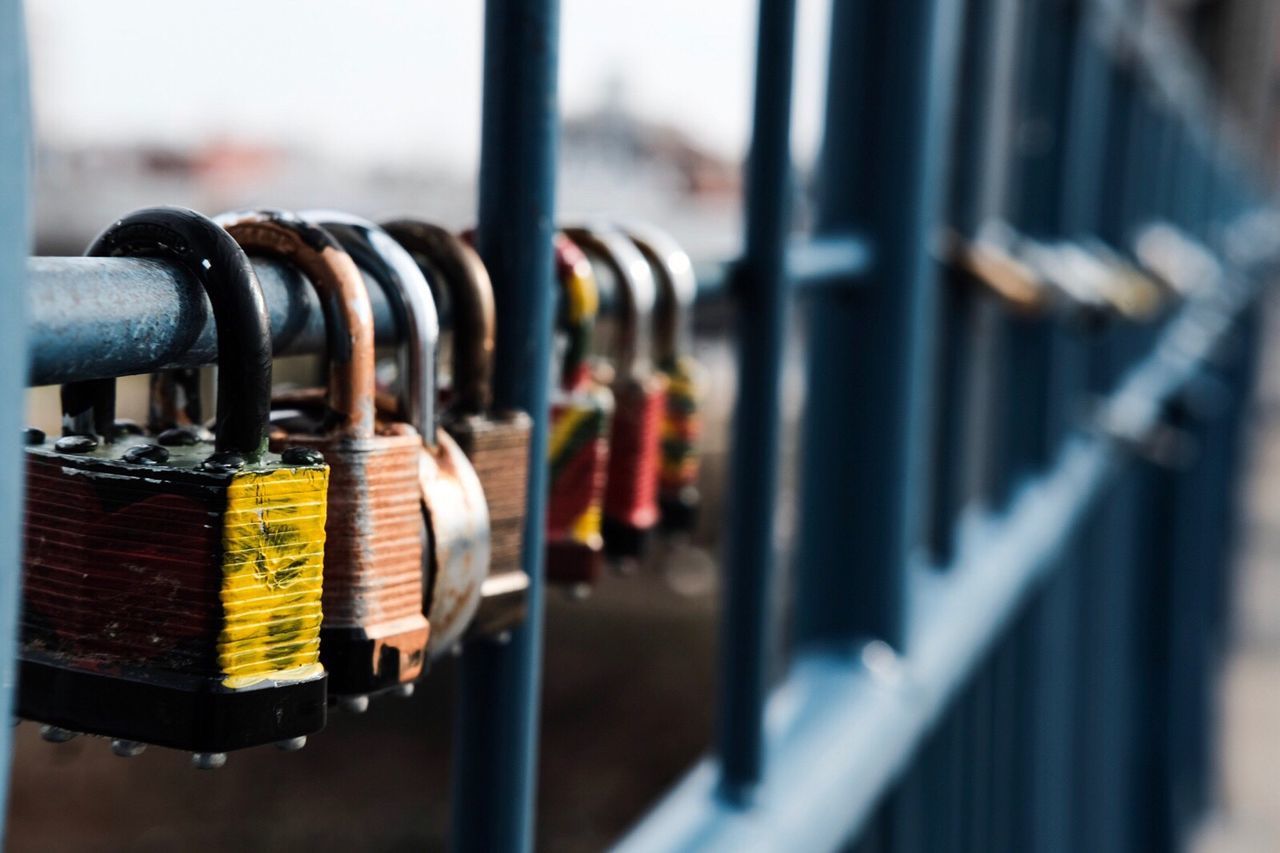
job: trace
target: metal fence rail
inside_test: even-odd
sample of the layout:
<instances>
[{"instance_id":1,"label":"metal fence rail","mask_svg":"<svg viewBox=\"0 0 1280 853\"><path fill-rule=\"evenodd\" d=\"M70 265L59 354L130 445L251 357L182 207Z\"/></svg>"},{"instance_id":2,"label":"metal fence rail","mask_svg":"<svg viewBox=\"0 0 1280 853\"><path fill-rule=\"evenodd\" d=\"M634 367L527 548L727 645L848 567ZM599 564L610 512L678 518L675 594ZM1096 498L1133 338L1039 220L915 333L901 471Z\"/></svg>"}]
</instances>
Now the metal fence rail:
<instances>
[{"instance_id":1,"label":"metal fence rail","mask_svg":"<svg viewBox=\"0 0 1280 853\"><path fill-rule=\"evenodd\" d=\"M1223 637L1240 420L1253 372L1257 285L1272 272L1280 243L1261 188L1191 55L1138 0L833 0L824 142L816 176L814 233L792 235L791 105L796 0L761 0L743 257L711 267L699 295L733 301L742 378L735 410L725 546L718 730L714 750L620 843L621 849L1152 850L1175 848L1206 801L1212 680ZM524 567L531 577L529 619L506 644L473 644L463 658L451 836L456 849L519 850L532 846L541 627L542 525L552 301L550 244L554 211L558 2L488 0L477 245L493 276L499 313L495 402L535 413ZM209 312L199 288L160 261L26 258L28 132L24 48L18 0L0 0L0 394L18 400L21 386L210 363L215 355ZM957 284L938 248L942 229L973 242L995 219L1041 244L1089 243L1133 259L1137 237L1166 222L1208 247L1221 263L1205 267L1178 308L1151 322L1083 323L1061 313L1026 317ZM775 550L782 359L793 298L805 322L808 387L801 447L801 514L795 554ZM318 302L295 272L259 263L278 353L315 352L324 345ZM7 477L0 495L0 683L12 686L21 484ZM782 682L769 684L766 655L779 636L772 605L782 558L795 567L789 662ZM380 339L399 334L378 288L370 287ZM20 409L11 405L0 429L15 460ZM8 761L10 731L0 726L0 757Z\"/></svg>"}]
</instances>

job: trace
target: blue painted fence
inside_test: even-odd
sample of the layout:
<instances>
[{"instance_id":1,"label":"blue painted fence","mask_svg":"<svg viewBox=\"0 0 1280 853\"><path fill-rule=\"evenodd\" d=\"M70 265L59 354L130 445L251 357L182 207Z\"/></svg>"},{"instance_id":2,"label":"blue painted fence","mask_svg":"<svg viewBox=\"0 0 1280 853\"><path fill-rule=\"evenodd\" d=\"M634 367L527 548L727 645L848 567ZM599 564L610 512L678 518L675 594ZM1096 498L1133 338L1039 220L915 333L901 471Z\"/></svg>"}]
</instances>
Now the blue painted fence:
<instances>
[{"instance_id":1,"label":"blue painted fence","mask_svg":"<svg viewBox=\"0 0 1280 853\"><path fill-rule=\"evenodd\" d=\"M743 256L703 283L702 297L733 300L740 367L726 523L718 721L715 748L620 843L621 850L800 850L1145 851L1177 848L1207 802L1213 677L1222 653L1242 415L1254 370L1258 285L1275 270L1280 231L1269 216L1266 188L1220 114L1195 59L1142 3L1113 0L833 0L824 145L812 184L816 213L812 235L792 235L791 99L796 2L761 0ZM122 260L91 270L69 259L26 259L29 126L20 3L0 1L0 396L17 401L23 385L74 379L77 364L108 364L119 374L211 360L210 338L179 335L174 316L201 316L178 272ZM545 413L552 304L550 241L554 212L558 6L556 0L488 0L477 244L493 275L498 307L496 403ZM541 559L546 420L536 417L525 566L532 579L529 620L506 645L476 644L464 653L451 836L456 849L521 850L532 846L542 608ZM997 220L1039 245L1088 242L1133 260L1137 238L1162 223L1205 248L1214 263L1182 264L1190 294L1153 320L1088 322L1067 311L1028 317L955 282L939 251L941 231L975 241ZM792 309L805 320L808 389L801 446L800 522L795 553L776 551L782 351ZM21 483L6 477L0 496L0 681L12 687ZM319 347L318 310L281 268L260 267L277 331L289 328L291 352ZM54 317L51 294L72 288L86 306L108 292L152 331L145 349L96 315ZM770 684L765 661L781 630L773 600L782 559L795 566L786 676ZM20 407L9 406L0 426L16 459ZM0 759L7 765L10 731L0 725ZM393 334L388 316L375 304L381 334Z\"/></svg>"}]
</instances>

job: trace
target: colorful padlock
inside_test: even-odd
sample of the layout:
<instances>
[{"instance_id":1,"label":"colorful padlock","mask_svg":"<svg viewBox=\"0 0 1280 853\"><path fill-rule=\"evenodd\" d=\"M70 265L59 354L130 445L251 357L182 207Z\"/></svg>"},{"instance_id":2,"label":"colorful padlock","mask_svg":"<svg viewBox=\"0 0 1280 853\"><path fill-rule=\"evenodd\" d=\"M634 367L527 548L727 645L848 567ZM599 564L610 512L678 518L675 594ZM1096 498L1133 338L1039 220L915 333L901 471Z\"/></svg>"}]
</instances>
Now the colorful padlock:
<instances>
[{"instance_id":1,"label":"colorful padlock","mask_svg":"<svg viewBox=\"0 0 1280 853\"><path fill-rule=\"evenodd\" d=\"M477 615L490 565L490 518L482 484L472 464L452 437L438 424L436 378L439 326L436 306L429 285L413 257L386 232L370 222L345 214L328 211L312 214L360 259L368 259L365 269L373 276L402 322L403 335L398 413L414 427L418 437L416 471L420 508L428 533L429 547L421 565L426 592L424 607L432 629L427 651L430 660L456 647Z\"/></svg>"},{"instance_id":2,"label":"colorful padlock","mask_svg":"<svg viewBox=\"0 0 1280 853\"><path fill-rule=\"evenodd\" d=\"M625 229L650 265L657 287L653 334L653 358L655 367L667 380L667 393L662 422L658 491L662 530L676 533L690 533L696 524L700 500L698 481L700 471L701 405L706 392L706 372L693 356L692 313L697 287L691 260L677 242L664 232L649 226L632 225Z\"/></svg>"},{"instance_id":3,"label":"colorful padlock","mask_svg":"<svg viewBox=\"0 0 1280 853\"><path fill-rule=\"evenodd\" d=\"M581 586L598 580L603 568L602 512L609 459L608 438L615 404L611 390L594 379L589 360L600 297L587 255L563 234L555 235L555 273L560 296L557 323L558 342L562 350L559 373L551 396L549 446L549 484L546 523L546 574L550 581Z\"/></svg>"},{"instance_id":4,"label":"colorful padlock","mask_svg":"<svg viewBox=\"0 0 1280 853\"><path fill-rule=\"evenodd\" d=\"M320 397L324 403L309 416L278 420L272 443L307 448L324 455L331 467L325 562L321 658L330 674L330 694L349 710L363 710L369 695L410 683L423 671L430 627L423 613L422 563L425 543L417 493L418 433L409 423L392 423L376 429L374 413L374 325L367 291L357 264L332 235L314 223L278 210L226 214L219 220L249 254L287 260L305 274L319 295L324 312L328 344L328 388Z\"/></svg>"},{"instance_id":5,"label":"colorful padlock","mask_svg":"<svg viewBox=\"0 0 1280 853\"><path fill-rule=\"evenodd\" d=\"M491 541L489 573L483 584L481 605L467 635L495 637L523 620L528 579L520 562L526 513L530 434L532 423L528 415L518 411L492 412L491 380L495 327L493 288L486 269L477 252L462 239L440 226L406 218L384 223L382 227L404 247L418 263L438 302L448 302L452 324L452 382L442 414L442 423L472 463L483 486L489 512Z\"/></svg>"},{"instance_id":6,"label":"colorful padlock","mask_svg":"<svg viewBox=\"0 0 1280 853\"><path fill-rule=\"evenodd\" d=\"M158 258L181 267L204 287L212 306L218 340L217 428L213 447L187 432L156 442L142 441L114 429L115 380L75 382L62 387L64 436L51 443L29 430L19 715L44 722L46 738L59 741L81 731L112 737L117 754L132 755L147 742L192 751L200 767L220 766L227 751L272 742L295 746L325 725L325 674L318 658L328 469L318 454L289 449L279 456L266 452L273 344L265 302L249 259L228 233L201 215L177 207L141 210L116 222L93 242L88 255Z\"/></svg>"},{"instance_id":7,"label":"colorful padlock","mask_svg":"<svg viewBox=\"0 0 1280 853\"><path fill-rule=\"evenodd\" d=\"M607 227L577 227L565 229L565 234L587 254L602 288L611 283L617 321L610 350L613 357L612 388L616 404L610 437L609 464L603 511L603 531L606 554L615 559L638 559L645 553L651 535L659 520L657 493L660 470L661 427L665 410L667 382L664 376L654 371L652 360L652 319L657 289L647 260L622 231Z\"/></svg>"}]
</instances>

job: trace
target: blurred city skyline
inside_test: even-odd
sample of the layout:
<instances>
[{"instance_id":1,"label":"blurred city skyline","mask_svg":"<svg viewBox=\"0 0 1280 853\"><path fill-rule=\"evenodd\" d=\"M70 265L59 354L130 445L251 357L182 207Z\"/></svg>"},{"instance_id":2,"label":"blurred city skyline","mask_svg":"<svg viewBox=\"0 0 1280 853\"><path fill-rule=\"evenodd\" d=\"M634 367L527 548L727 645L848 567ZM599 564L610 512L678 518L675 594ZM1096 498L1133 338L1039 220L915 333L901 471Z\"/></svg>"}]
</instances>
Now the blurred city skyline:
<instances>
[{"instance_id":1,"label":"blurred city skyline","mask_svg":"<svg viewBox=\"0 0 1280 853\"><path fill-rule=\"evenodd\" d=\"M132 0L104 4L85 0L43 0L27 3L36 126L41 144L62 149L143 144L181 148L228 140L294 149L357 166L475 171L478 156L482 75L483 4L374 0L343 16L289 3L227 0L214 6ZM677 128L720 157L737 162L748 146L755 5L747 0L708 0L694 5L673 0L563 1L560 69L560 108L566 117L593 110L614 99L635 115ZM819 141L828 4L819 0L801 0L798 28L794 138L799 161L810 161Z\"/></svg>"}]
</instances>

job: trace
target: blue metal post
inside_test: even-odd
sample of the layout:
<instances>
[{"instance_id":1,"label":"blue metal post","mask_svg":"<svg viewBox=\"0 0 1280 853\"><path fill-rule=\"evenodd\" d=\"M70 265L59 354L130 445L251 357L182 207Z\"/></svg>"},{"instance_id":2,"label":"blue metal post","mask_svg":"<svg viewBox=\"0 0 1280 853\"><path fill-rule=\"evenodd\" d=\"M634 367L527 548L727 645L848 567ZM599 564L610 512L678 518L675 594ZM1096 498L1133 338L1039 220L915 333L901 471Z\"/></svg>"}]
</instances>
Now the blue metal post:
<instances>
[{"instance_id":1,"label":"blue metal post","mask_svg":"<svg viewBox=\"0 0 1280 853\"><path fill-rule=\"evenodd\" d=\"M1029 614L1023 675L1026 702L1022 728L1027 734L1024 787L1032 794L1017 848L1049 852L1074 850L1071 779L1078 769L1073 698L1077 688L1075 676L1081 561L1088 558L1079 541L1073 540L1061 555L1059 567ZM1061 169L1060 184L1049 203L1056 205L1042 225L1049 224L1064 237L1077 238L1097 233L1099 209L1105 204L1104 170L1107 154L1107 106L1110 100L1112 75L1096 37L1096 11L1091 4L1076 4L1050 20L1049 29L1063 38L1066 77L1057 115ZM1091 332L1059 326L1052 331L1050 386L1047 430L1054 445L1079 426L1082 397L1086 389L1088 348L1093 344Z\"/></svg>"},{"instance_id":2,"label":"blue metal post","mask_svg":"<svg viewBox=\"0 0 1280 853\"><path fill-rule=\"evenodd\" d=\"M0 398L11 402L0 410L0 448L11 461L7 468L12 472L22 471L19 438L24 413L23 400L27 359L25 321L26 311L25 262L30 240L28 209L30 136L26 45L21 0L0 0L0 225L0 366ZM0 722L0 776L0 843L3 839L13 730L9 724L16 673L17 620L20 604L20 556L23 477L12 474L0 480Z\"/></svg>"},{"instance_id":3,"label":"blue metal post","mask_svg":"<svg viewBox=\"0 0 1280 853\"><path fill-rule=\"evenodd\" d=\"M492 275L495 293L497 333L495 345L494 400L496 407L522 409L534 416L522 565L530 578L527 619L506 644L472 643L466 648L461 665L461 698L458 714L451 839L457 850L526 851L533 845L537 730L543 614L543 567L549 370L552 327L552 239L558 118L557 107L558 0L490 0L486 3L484 93L477 246Z\"/></svg>"},{"instance_id":4,"label":"blue metal post","mask_svg":"<svg viewBox=\"0 0 1280 853\"><path fill-rule=\"evenodd\" d=\"M825 135L818 195L817 231L866 233L872 241L875 261L866 287L815 296L809 312L808 402L802 438L801 515L798 535L796 640L800 643L843 643L876 636L901 649L906 631L906 568L912 551L923 544L927 411L938 273L931 253L933 232L940 218L947 135L947 114L956 68L960 4L954 0L904 0L892 3L850 0L833 6Z\"/></svg>"},{"instance_id":5,"label":"blue metal post","mask_svg":"<svg viewBox=\"0 0 1280 853\"><path fill-rule=\"evenodd\" d=\"M952 270L942 280L937 334L936 399L932 428L930 467L934 478L928 520L929 549L933 564L947 564L954 554L958 522L967 504L986 501L984 474L990 463L988 434L994 425L987 398L994 351L991 331L997 307L987 295L975 292L967 282L956 281ZM954 154L949 183L948 224L964 239L974 239L984 223L1001 215L1006 205L1008 180L1007 153L1012 135L1009 121L1015 77L1017 4L1008 0L969 0L965 18L960 80L952 110L955 137Z\"/></svg>"},{"instance_id":6,"label":"blue metal post","mask_svg":"<svg viewBox=\"0 0 1280 853\"><path fill-rule=\"evenodd\" d=\"M746 798L763 773L763 722L769 630L769 604L775 565L774 542L780 436L781 375L789 301L784 255L791 214L790 128L795 16L795 0L761 0L759 11L753 133L746 175L748 189L745 252L738 274L738 395L735 407L725 555L724 621L720 645L722 679L717 742L722 768L722 791L733 800Z\"/></svg>"}]
</instances>

